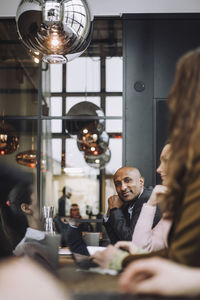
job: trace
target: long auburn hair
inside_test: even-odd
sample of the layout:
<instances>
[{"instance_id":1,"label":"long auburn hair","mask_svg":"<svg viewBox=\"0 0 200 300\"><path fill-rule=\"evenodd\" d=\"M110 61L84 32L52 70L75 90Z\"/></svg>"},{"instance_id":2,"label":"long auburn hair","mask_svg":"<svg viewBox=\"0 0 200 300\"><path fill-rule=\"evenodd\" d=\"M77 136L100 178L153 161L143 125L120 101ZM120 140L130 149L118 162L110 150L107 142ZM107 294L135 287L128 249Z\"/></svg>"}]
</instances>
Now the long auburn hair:
<instances>
[{"instance_id":1,"label":"long auburn hair","mask_svg":"<svg viewBox=\"0 0 200 300\"><path fill-rule=\"evenodd\" d=\"M168 190L167 194L163 196L163 208L169 218L173 218L181 207L188 183L194 180L199 175L194 173L193 166L199 161L200 163L200 48L196 49L196 50L189 52L180 58L177 64L175 79L168 98L168 103L170 114L169 137L171 148L171 154L168 167Z\"/></svg>"}]
</instances>

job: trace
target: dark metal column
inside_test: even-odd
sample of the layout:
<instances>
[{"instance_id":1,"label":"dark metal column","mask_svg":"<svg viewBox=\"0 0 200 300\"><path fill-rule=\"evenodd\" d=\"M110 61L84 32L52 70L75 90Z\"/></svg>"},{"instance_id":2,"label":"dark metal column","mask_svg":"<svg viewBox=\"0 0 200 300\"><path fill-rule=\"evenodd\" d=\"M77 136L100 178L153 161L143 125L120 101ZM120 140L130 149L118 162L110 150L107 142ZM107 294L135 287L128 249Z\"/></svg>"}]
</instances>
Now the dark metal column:
<instances>
[{"instance_id":1,"label":"dark metal column","mask_svg":"<svg viewBox=\"0 0 200 300\"><path fill-rule=\"evenodd\" d=\"M100 170L99 181L99 212L102 213L103 211L103 203L105 203L105 169L101 169L103 170ZM101 83L100 81L101 88L101 92L104 93L105 93L106 78L105 65L105 57L101 57L100 65L100 69ZM106 116L105 98L105 94L104 94L102 95L101 96L101 107L105 114Z\"/></svg>"}]
</instances>

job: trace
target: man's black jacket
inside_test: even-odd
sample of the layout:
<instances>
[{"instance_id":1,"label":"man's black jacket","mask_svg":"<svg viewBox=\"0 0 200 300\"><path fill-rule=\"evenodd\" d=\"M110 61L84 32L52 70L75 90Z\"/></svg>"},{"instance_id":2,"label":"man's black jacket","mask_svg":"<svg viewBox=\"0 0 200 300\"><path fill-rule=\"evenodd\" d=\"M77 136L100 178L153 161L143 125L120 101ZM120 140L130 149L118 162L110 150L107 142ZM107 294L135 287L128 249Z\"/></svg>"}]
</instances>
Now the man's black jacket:
<instances>
[{"instance_id":1,"label":"man's black jacket","mask_svg":"<svg viewBox=\"0 0 200 300\"><path fill-rule=\"evenodd\" d=\"M152 190L152 189L148 188L144 188L144 190L140 197L136 199L130 204L131 203L126 203L120 208L114 208L110 210L110 215L108 221L104 223L108 236L112 244L114 244L119 241L131 241L135 226L139 217L143 204L147 202L151 194ZM153 227L158 223L161 217L161 213L158 207L157 208L156 213L154 218ZM128 208L133 205L134 205L131 218L130 220L130 215L128 212Z\"/></svg>"}]
</instances>

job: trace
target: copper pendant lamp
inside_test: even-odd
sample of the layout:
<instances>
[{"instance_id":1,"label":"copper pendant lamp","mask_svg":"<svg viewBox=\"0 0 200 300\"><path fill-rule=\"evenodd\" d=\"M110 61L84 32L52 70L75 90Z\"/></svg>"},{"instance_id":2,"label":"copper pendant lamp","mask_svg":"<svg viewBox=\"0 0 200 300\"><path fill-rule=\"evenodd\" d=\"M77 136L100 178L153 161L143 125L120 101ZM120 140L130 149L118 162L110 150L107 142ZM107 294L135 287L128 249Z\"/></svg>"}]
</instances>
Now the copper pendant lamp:
<instances>
[{"instance_id":1,"label":"copper pendant lamp","mask_svg":"<svg viewBox=\"0 0 200 300\"><path fill-rule=\"evenodd\" d=\"M36 168L38 162L37 161L37 150L34 149L34 137L32 137L32 145L30 150L28 150L21 152L16 155L16 160L18 164L28 167L32 168ZM41 164L41 169L43 170L45 169L44 162L43 160Z\"/></svg>"},{"instance_id":2,"label":"copper pendant lamp","mask_svg":"<svg viewBox=\"0 0 200 300\"><path fill-rule=\"evenodd\" d=\"M37 161L37 150L31 149L32 150L28 150L18 153L16 156L16 160L18 164L28 167L32 168L36 168L38 162ZM45 159L41 160L41 171L45 172L46 168L44 160Z\"/></svg>"},{"instance_id":3,"label":"copper pendant lamp","mask_svg":"<svg viewBox=\"0 0 200 300\"><path fill-rule=\"evenodd\" d=\"M17 163L22 165L25 166L32 168L35 168L37 164L37 151L35 150L26 150L28 151L21 152L16 155L16 159Z\"/></svg>"},{"instance_id":4,"label":"copper pendant lamp","mask_svg":"<svg viewBox=\"0 0 200 300\"><path fill-rule=\"evenodd\" d=\"M4 120L0 122L0 154L1 156L9 154L11 154L16 151L19 145L19 138L15 130L11 125L7 123Z\"/></svg>"}]
</instances>

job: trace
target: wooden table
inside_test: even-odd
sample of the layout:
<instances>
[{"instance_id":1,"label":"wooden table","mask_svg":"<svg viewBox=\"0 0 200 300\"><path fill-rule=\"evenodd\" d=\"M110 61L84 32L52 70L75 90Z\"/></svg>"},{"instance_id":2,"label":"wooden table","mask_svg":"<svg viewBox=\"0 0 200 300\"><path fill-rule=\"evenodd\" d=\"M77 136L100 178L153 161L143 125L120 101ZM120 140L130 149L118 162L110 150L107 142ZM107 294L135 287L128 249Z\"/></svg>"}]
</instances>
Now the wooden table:
<instances>
[{"instance_id":1,"label":"wooden table","mask_svg":"<svg viewBox=\"0 0 200 300\"><path fill-rule=\"evenodd\" d=\"M200 297L167 297L151 295L122 295L118 294L118 283L119 275L111 276L113 275L104 275L87 271L82 270L78 272L73 259L69 256L61 256L59 260L60 266L58 272L59 277L63 283L68 293L70 293L72 300L155 300L192 300L199 300Z\"/></svg>"},{"instance_id":2,"label":"wooden table","mask_svg":"<svg viewBox=\"0 0 200 300\"><path fill-rule=\"evenodd\" d=\"M86 270L77 270L77 267L76 267L74 262L71 257L67 256L63 256L59 258L60 267L58 271L59 278L63 281L65 285L67 290L71 293L89 293L106 291L109 292L116 292L117 290L118 274L117 276L109 275L104 275L96 273L91 272Z\"/></svg>"}]
</instances>

